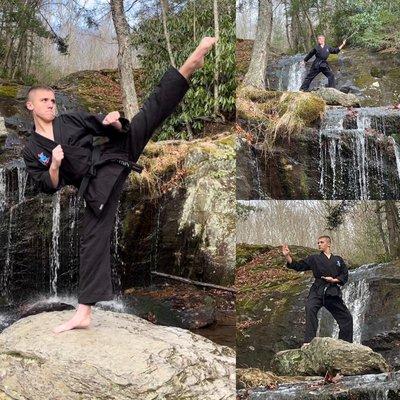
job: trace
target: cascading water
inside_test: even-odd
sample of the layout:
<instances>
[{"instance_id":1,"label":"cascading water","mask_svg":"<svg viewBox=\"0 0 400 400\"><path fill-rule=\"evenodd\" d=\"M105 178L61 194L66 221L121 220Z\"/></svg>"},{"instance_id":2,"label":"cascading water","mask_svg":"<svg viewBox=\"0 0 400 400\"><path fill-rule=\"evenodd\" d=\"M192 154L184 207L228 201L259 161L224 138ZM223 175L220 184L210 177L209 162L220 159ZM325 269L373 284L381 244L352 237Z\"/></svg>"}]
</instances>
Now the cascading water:
<instances>
[{"instance_id":1,"label":"cascading water","mask_svg":"<svg viewBox=\"0 0 400 400\"><path fill-rule=\"evenodd\" d=\"M395 197L397 193L396 185L392 185L394 166L397 173L397 177L400 181L400 151L390 134L394 133L400 124L400 114L398 110L394 110L383 107L368 107L350 111L343 107L329 107L323 119L319 132L319 167L320 171L319 190L323 199L341 199L345 198L358 199L382 199ZM394 145L395 161L387 151L387 144L392 140Z\"/></svg>"},{"instance_id":2,"label":"cascading water","mask_svg":"<svg viewBox=\"0 0 400 400\"><path fill-rule=\"evenodd\" d=\"M53 213L52 216L52 244L50 262L51 262L50 269L50 288L51 294L57 295L57 287L58 271L60 267L59 252L60 221L60 191L58 191L53 195L52 204Z\"/></svg>"},{"instance_id":3,"label":"cascading water","mask_svg":"<svg viewBox=\"0 0 400 400\"><path fill-rule=\"evenodd\" d=\"M353 318L353 341L357 343L361 343L363 338L362 336L365 316L368 311L370 296L371 296L369 284L369 280L375 276L378 270L382 268L386 264L368 264L353 270L349 271L349 280L343 288L342 291L342 297L344 302L348 308ZM337 324L326 310L322 309L319 314L319 319L320 321L318 335L323 328L324 334L338 339L339 328Z\"/></svg>"},{"instance_id":4,"label":"cascading water","mask_svg":"<svg viewBox=\"0 0 400 400\"><path fill-rule=\"evenodd\" d=\"M306 68L302 61L305 55L294 55L296 56L287 57L282 60L282 65L279 70L280 71L278 84L277 89L281 91L299 91L301 85L306 75Z\"/></svg>"}]
</instances>

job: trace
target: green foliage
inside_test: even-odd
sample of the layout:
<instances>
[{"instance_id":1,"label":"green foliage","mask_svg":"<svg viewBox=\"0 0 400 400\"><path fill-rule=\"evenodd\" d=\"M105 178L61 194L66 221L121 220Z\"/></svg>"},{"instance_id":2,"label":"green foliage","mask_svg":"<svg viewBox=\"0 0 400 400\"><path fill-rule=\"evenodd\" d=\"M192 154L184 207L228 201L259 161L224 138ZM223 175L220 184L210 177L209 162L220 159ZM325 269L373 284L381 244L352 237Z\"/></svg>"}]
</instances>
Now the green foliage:
<instances>
[{"instance_id":1,"label":"green foliage","mask_svg":"<svg viewBox=\"0 0 400 400\"><path fill-rule=\"evenodd\" d=\"M184 97L185 112L182 111L182 106L168 119L156 137L159 140L175 138L187 138L185 122L189 123L195 136L199 136L203 129L205 121L212 121L219 117L214 115L214 82L215 52L211 51L206 57L205 66L191 76L191 87ZM183 8L168 15L168 27L172 49L175 59L176 66L179 68L204 36L214 36L213 0L196 0L194 1L186 2ZM234 118L235 102L235 5L229 0L219 0L219 13L220 36L219 45L220 52L219 79L219 111L227 119ZM144 19L136 28L132 37L133 44L144 51L140 58L141 64L147 75L145 92L150 93L170 64L161 17Z\"/></svg>"},{"instance_id":2,"label":"green foliage","mask_svg":"<svg viewBox=\"0 0 400 400\"><path fill-rule=\"evenodd\" d=\"M355 32L357 33L351 38L351 43L357 45L376 50L390 49L400 51L400 33L398 29L400 21L400 2L388 0L374 0L373 2L365 0L351 0L337 7L337 11L333 14L332 21L336 40L339 41Z\"/></svg>"}]
</instances>

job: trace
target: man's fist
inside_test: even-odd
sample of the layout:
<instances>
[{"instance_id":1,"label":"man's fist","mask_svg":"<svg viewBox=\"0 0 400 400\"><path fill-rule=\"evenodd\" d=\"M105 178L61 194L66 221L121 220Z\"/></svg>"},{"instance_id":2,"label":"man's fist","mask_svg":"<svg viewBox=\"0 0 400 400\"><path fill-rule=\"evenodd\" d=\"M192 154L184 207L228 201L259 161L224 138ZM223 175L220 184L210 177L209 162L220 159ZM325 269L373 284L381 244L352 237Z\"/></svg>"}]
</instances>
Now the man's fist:
<instances>
[{"instance_id":1,"label":"man's fist","mask_svg":"<svg viewBox=\"0 0 400 400\"><path fill-rule=\"evenodd\" d=\"M286 256L290 254L290 250L287 244L283 244L282 247L282 252L284 256Z\"/></svg>"},{"instance_id":2,"label":"man's fist","mask_svg":"<svg viewBox=\"0 0 400 400\"><path fill-rule=\"evenodd\" d=\"M119 122L120 114L118 111L113 111L106 115L106 116L102 122L105 125L111 125L120 130L122 129L122 125L120 121Z\"/></svg>"},{"instance_id":3,"label":"man's fist","mask_svg":"<svg viewBox=\"0 0 400 400\"><path fill-rule=\"evenodd\" d=\"M203 67L204 63L204 57L211 49L217 41L218 40L214 37L204 37L200 42L196 50L199 52L200 57L198 66L199 68Z\"/></svg>"},{"instance_id":4,"label":"man's fist","mask_svg":"<svg viewBox=\"0 0 400 400\"><path fill-rule=\"evenodd\" d=\"M113 111L106 115L106 116L102 122L105 126L106 125L112 124L118 121L120 117L120 113L117 111Z\"/></svg>"},{"instance_id":5,"label":"man's fist","mask_svg":"<svg viewBox=\"0 0 400 400\"><path fill-rule=\"evenodd\" d=\"M55 167L59 168L64 157L63 149L62 149L61 145L57 145L52 151L52 166Z\"/></svg>"}]
</instances>

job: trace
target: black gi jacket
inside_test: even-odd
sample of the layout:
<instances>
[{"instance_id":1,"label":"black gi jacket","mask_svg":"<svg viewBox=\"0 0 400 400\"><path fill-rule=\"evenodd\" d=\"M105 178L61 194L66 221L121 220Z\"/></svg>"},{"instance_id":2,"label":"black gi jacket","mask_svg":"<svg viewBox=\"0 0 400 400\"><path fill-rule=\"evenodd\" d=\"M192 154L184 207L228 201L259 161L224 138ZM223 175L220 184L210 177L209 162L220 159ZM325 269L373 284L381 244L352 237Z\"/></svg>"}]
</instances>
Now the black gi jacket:
<instances>
[{"instance_id":1,"label":"black gi jacket","mask_svg":"<svg viewBox=\"0 0 400 400\"><path fill-rule=\"evenodd\" d=\"M84 112L76 112L58 115L53 121L53 127L54 141L38 134L33 126L26 144L22 150L22 154L28 174L33 178L42 192L52 194L66 185L72 185L78 188L84 176L90 168L94 136L103 136L108 137L109 141L101 145L100 162L116 157L120 160L136 162L155 130L174 110L183 97L189 87L188 81L177 69L171 66L165 73L157 86L131 121L121 117L122 132L112 126L102 124L103 115L95 115ZM110 162L102 165L96 169L96 175L90 179L88 186L84 194L84 198L95 214L99 215L111 192L117 179L126 167L116 162ZM52 150L60 143L65 155L59 168L59 183L56 189L52 185L49 170L51 164Z\"/></svg>"},{"instance_id":2,"label":"black gi jacket","mask_svg":"<svg viewBox=\"0 0 400 400\"><path fill-rule=\"evenodd\" d=\"M343 286L348 280L348 269L343 259L339 256L331 254L330 259L321 251L320 253L311 255L300 261L292 261L292 263L287 263L288 268L298 271L303 271L312 270L315 279L309 291L315 291L318 295L323 296L325 291L329 295L335 296L342 294L339 285ZM340 284L330 283L320 277L323 276L329 276L340 280Z\"/></svg>"},{"instance_id":3,"label":"black gi jacket","mask_svg":"<svg viewBox=\"0 0 400 400\"><path fill-rule=\"evenodd\" d=\"M318 68L322 65L324 64L329 65L327 62L327 58L329 57L329 54L336 54L340 52L339 48L332 47L326 44L322 48L318 43L306 56L304 59L305 63L306 62L315 55L315 59L312 65L312 68Z\"/></svg>"}]
</instances>

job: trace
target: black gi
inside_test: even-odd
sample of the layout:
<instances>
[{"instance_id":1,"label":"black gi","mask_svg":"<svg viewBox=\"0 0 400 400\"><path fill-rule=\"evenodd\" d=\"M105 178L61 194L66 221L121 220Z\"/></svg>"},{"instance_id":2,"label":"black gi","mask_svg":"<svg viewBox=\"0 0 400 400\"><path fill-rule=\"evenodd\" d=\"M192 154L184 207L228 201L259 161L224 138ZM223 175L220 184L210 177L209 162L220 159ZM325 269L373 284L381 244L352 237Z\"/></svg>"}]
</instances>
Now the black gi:
<instances>
[{"instance_id":1,"label":"black gi","mask_svg":"<svg viewBox=\"0 0 400 400\"><path fill-rule=\"evenodd\" d=\"M287 263L287 267L299 271L304 271L311 270L315 278L308 295L306 302L306 322L305 337L304 341L308 343L315 337L318 327L318 321L317 314L322 305L330 312L337 322L339 326L339 338L351 342L353 341L353 321L352 316L342 299L341 287L348 281L348 269L343 259L339 256L331 254L329 259L322 250L319 254L314 254L309 256L303 260L297 262ZM320 277L323 276L336 278L340 280L340 284L330 283Z\"/></svg>"},{"instance_id":2,"label":"black gi","mask_svg":"<svg viewBox=\"0 0 400 400\"><path fill-rule=\"evenodd\" d=\"M314 78L321 72L328 78L328 87L335 87L335 80L334 75L327 61L329 54L336 54L340 52L339 48L332 47L325 44L323 48L318 44L307 54L304 60L306 62L315 55L315 59L309 71L300 88L300 90L308 90L311 83Z\"/></svg>"},{"instance_id":3,"label":"black gi","mask_svg":"<svg viewBox=\"0 0 400 400\"><path fill-rule=\"evenodd\" d=\"M171 66L165 73L157 86L131 121L121 117L122 132L110 125L102 125L103 116L80 112L67 113L56 117L53 121L54 141L36 133L34 125L22 153L28 174L37 182L41 191L50 194L54 193L67 184L79 188L83 178L90 168L94 136L107 136L109 140L101 145L99 165L96 169L96 175L92 177L83 195L87 204L80 230L80 273L78 303L87 304L113 299L110 262L110 243L116 210L124 182L131 170L126 164L134 165L157 127L171 114L182 99L189 87L188 81L177 69ZM52 151L59 143L62 147L64 154L59 171L59 183L56 189L52 187L49 169L51 163Z\"/></svg>"}]
</instances>

